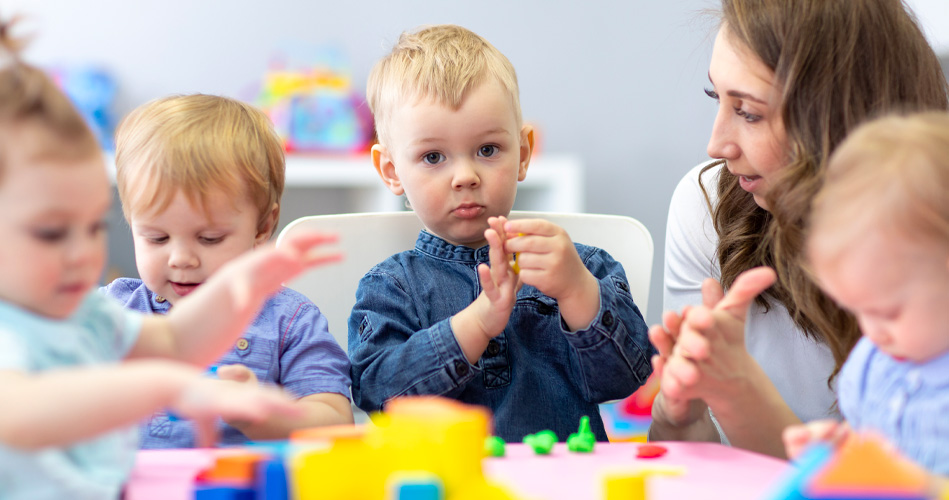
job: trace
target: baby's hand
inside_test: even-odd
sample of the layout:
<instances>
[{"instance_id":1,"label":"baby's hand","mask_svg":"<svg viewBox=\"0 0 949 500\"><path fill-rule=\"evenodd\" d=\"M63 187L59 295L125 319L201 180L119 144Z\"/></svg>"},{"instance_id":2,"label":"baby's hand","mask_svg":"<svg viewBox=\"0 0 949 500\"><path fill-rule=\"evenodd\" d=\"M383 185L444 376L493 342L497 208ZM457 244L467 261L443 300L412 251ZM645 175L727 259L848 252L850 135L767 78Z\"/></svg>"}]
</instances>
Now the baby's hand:
<instances>
[{"instance_id":1,"label":"baby's hand","mask_svg":"<svg viewBox=\"0 0 949 500\"><path fill-rule=\"evenodd\" d=\"M535 287L548 296L561 300L577 292L577 285L587 279L596 280L583 264L569 235L559 226L543 219L517 220L508 221L503 218L499 218L504 222L502 235L506 236L503 249L508 253L516 253L520 278L524 283Z\"/></svg>"},{"instance_id":2,"label":"baby's hand","mask_svg":"<svg viewBox=\"0 0 949 500\"><path fill-rule=\"evenodd\" d=\"M196 434L196 445L200 447L213 446L216 441L216 418L220 416L226 420L253 422L260 422L274 415L298 416L301 411L293 397L278 388L199 376L187 386L172 406L175 413L194 422ZM219 374L225 366L218 369Z\"/></svg>"},{"instance_id":3,"label":"baby's hand","mask_svg":"<svg viewBox=\"0 0 949 500\"><path fill-rule=\"evenodd\" d=\"M490 228L485 231L485 237L489 244L489 255L490 267L483 264L478 266L479 279L483 290L482 294L487 300L487 307L481 308L480 320L482 324L482 328L491 338L500 335L507 323L511 312L516 302L516 295L521 285L517 275L510 266L508 256L504 249L504 240L503 217L499 218L492 217L488 220Z\"/></svg>"},{"instance_id":4,"label":"baby's hand","mask_svg":"<svg viewBox=\"0 0 949 500\"><path fill-rule=\"evenodd\" d=\"M568 234L559 226L543 219L505 221L503 228L508 237L504 244L506 253L516 253L520 279L523 283L534 286L543 293L557 300L562 318L571 331L585 328L595 319L600 307L599 282L585 266Z\"/></svg>"},{"instance_id":5,"label":"baby's hand","mask_svg":"<svg viewBox=\"0 0 949 500\"><path fill-rule=\"evenodd\" d=\"M844 422L829 419L814 421L804 424L789 426L783 431L783 440L787 454L790 459L796 459L811 444L817 442L828 442L834 447L840 446L850 434L850 427Z\"/></svg>"},{"instance_id":6,"label":"baby's hand","mask_svg":"<svg viewBox=\"0 0 949 500\"><path fill-rule=\"evenodd\" d=\"M229 365L222 365L217 368L216 373L219 379L232 381L242 383L257 385L258 379L254 372L244 365L240 364L233 364Z\"/></svg>"}]
</instances>

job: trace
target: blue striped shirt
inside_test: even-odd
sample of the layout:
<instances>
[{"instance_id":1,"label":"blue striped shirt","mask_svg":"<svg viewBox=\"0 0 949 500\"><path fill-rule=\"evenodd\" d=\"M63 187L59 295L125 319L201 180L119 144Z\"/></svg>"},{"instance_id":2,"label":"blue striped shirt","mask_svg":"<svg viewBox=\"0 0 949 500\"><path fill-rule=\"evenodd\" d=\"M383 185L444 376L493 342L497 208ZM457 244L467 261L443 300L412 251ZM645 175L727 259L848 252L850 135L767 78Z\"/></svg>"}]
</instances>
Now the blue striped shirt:
<instances>
[{"instance_id":1,"label":"blue striped shirt","mask_svg":"<svg viewBox=\"0 0 949 500\"><path fill-rule=\"evenodd\" d=\"M942 475L949 475L949 352L923 364L897 360L885 354L866 338L861 338L842 368L839 384L840 408L845 418L855 430L876 432L890 441L906 456L929 470Z\"/></svg>"}]
</instances>

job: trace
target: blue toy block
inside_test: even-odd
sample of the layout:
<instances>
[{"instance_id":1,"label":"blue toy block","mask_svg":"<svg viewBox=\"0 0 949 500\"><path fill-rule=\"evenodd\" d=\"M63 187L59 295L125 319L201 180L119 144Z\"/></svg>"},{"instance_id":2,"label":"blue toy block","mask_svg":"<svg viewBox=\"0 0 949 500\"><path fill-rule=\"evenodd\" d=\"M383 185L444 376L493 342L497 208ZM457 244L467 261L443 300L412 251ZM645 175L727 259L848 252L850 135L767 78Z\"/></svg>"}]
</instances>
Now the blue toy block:
<instances>
[{"instance_id":1,"label":"blue toy block","mask_svg":"<svg viewBox=\"0 0 949 500\"><path fill-rule=\"evenodd\" d=\"M289 496L286 467L283 461L277 457L273 459L263 460L257 463L255 485L257 494L256 500L288 500Z\"/></svg>"},{"instance_id":2,"label":"blue toy block","mask_svg":"<svg viewBox=\"0 0 949 500\"><path fill-rule=\"evenodd\" d=\"M256 496L255 490L251 488L246 488L218 485L210 485L206 486L199 486L195 488L194 500L255 500Z\"/></svg>"},{"instance_id":3,"label":"blue toy block","mask_svg":"<svg viewBox=\"0 0 949 500\"><path fill-rule=\"evenodd\" d=\"M416 478L405 478L397 481L392 490L392 496L393 500L442 500L445 498L441 481L436 477L420 477Z\"/></svg>"}]
</instances>

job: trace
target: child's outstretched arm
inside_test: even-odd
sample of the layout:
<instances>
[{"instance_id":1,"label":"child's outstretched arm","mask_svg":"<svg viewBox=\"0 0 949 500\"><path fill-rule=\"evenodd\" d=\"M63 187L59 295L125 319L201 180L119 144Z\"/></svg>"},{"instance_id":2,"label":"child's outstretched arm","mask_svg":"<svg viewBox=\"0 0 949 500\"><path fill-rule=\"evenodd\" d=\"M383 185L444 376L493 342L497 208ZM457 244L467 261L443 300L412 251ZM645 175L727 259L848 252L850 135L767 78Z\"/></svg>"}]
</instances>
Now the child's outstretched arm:
<instances>
[{"instance_id":1,"label":"child's outstretched arm","mask_svg":"<svg viewBox=\"0 0 949 500\"><path fill-rule=\"evenodd\" d=\"M184 298L165 316L153 316L145 318L139 338L127 358L152 357L165 357L180 360L203 367L211 363L227 350L257 314L267 298L279 289L282 283L291 279L310 267L339 260L343 257L339 252L317 251L316 247L337 241L335 235L312 233L295 237L279 248L269 245L246 254L226 264L192 294Z\"/></svg>"},{"instance_id":2,"label":"child's outstretched arm","mask_svg":"<svg viewBox=\"0 0 949 500\"><path fill-rule=\"evenodd\" d=\"M829 442L832 446L836 447L842 444L850 434L850 429L846 422L841 422L831 419L825 419L789 426L783 430L782 436L788 458L795 459L811 444L817 442Z\"/></svg>"},{"instance_id":3,"label":"child's outstretched arm","mask_svg":"<svg viewBox=\"0 0 949 500\"><path fill-rule=\"evenodd\" d=\"M253 440L286 439L293 430L330 425L352 424L354 420L349 399L340 394L326 392L308 395L296 400L295 405L299 411L298 415L289 416L277 414L265 420L225 419L227 423L241 431L244 435ZM258 380L253 371L242 364L220 366L216 371L218 378L257 386Z\"/></svg>"},{"instance_id":4,"label":"child's outstretched arm","mask_svg":"<svg viewBox=\"0 0 949 500\"><path fill-rule=\"evenodd\" d=\"M37 374L9 370L0 372L0 399L4 408L0 413L0 443L24 450L66 445L92 437L113 429L132 425L161 408L172 408L177 414L195 421L201 445L210 445L213 441L214 419L218 416L258 421L275 414L295 415L298 411L289 395L275 389L206 378L202 370L180 363L163 360L137 360L114 365L87 368L54 370Z\"/></svg>"},{"instance_id":5,"label":"child's outstretched arm","mask_svg":"<svg viewBox=\"0 0 949 500\"><path fill-rule=\"evenodd\" d=\"M490 227L484 233L490 247L489 252L490 267L483 264L478 266L479 279L483 290L471 304L451 318L451 327L462 350L470 363L477 363L491 339L499 335L505 328L516 301L517 292L520 285L518 277L510 267L504 248L505 235L503 225L503 218L493 218L488 219Z\"/></svg>"},{"instance_id":6,"label":"child's outstretched arm","mask_svg":"<svg viewBox=\"0 0 949 500\"><path fill-rule=\"evenodd\" d=\"M554 223L542 219L508 220L502 217L503 229L509 237L504 243L505 252L517 254L521 282L535 287L545 294L557 300L564 321L571 331L584 329L593 321L599 311L600 303L599 283L580 258L575 247L565 231Z\"/></svg>"}]
</instances>

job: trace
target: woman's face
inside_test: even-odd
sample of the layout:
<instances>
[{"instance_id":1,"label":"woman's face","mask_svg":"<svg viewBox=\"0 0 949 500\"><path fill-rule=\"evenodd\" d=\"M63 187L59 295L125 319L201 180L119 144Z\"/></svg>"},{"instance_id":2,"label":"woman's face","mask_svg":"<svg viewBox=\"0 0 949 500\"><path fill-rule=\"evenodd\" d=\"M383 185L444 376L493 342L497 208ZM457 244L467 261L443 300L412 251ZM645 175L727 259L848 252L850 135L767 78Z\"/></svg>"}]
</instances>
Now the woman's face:
<instances>
[{"instance_id":1,"label":"woman's face","mask_svg":"<svg viewBox=\"0 0 949 500\"><path fill-rule=\"evenodd\" d=\"M718 102L719 107L706 152L713 158L725 160L728 173L739 177L740 188L751 193L759 206L768 209L765 197L774 182L776 172L787 163L787 138L783 122L778 111L781 93L773 72L746 47L729 35L727 26L723 26L716 37L709 70L711 89L706 89L706 93Z\"/></svg>"}]
</instances>

